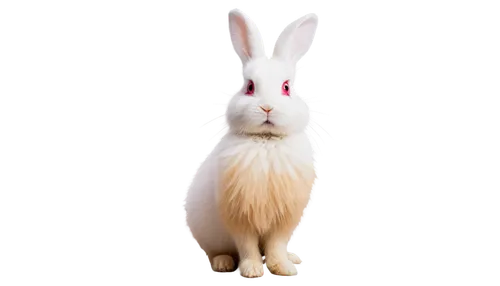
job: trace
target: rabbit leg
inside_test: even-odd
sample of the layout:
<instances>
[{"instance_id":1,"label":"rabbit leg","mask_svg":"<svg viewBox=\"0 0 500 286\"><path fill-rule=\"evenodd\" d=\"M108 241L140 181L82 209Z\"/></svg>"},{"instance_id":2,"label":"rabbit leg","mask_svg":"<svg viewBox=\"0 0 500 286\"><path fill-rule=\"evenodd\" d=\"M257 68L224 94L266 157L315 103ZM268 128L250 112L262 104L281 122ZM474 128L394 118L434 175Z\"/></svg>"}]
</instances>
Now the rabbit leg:
<instances>
[{"instance_id":1,"label":"rabbit leg","mask_svg":"<svg viewBox=\"0 0 500 286\"><path fill-rule=\"evenodd\" d=\"M266 241L265 255L266 259L266 264L269 270L273 274L278 275L289 276L296 275L297 271L287 251L287 246L290 236L288 234L280 232L275 232L268 235ZM295 256L291 258L298 258L295 254Z\"/></svg>"},{"instance_id":2,"label":"rabbit leg","mask_svg":"<svg viewBox=\"0 0 500 286\"><path fill-rule=\"evenodd\" d=\"M242 276L250 278L256 277L260 277L264 274L262 256L259 249L259 238L257 234L249 233L242 234L234 235L234 240L236 244L238 250L239 258L240 262L239 263L240 272Z\"/></svg>"}]
</instances>

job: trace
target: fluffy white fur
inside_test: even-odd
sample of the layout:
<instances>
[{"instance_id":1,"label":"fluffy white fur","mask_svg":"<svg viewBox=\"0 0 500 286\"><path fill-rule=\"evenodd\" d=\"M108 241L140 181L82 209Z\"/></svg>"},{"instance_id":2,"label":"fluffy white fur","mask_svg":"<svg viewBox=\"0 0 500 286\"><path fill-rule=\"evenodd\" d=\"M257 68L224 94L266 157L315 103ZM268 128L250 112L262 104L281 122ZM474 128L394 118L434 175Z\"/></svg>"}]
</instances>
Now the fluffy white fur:
<instances>
[{"instance_id":1,"label":"fluffy white fur","mask_svg":"<svg viewBox=\"0 0 500 286\"><path fill-rule=\"evenodd\" d=\"M288 25L279 37L272 58L266 58L259 31L250 19L240 11L232 10L229 14L229 25L233 47L243 63L243 75L245 83L240 91L234 95L228 106L226 117L229 127L228 132L200 167L189 189L186 201L187 222L194 237L208 256L213 270L222 272L234 271L239 263L240 273L246 277L258 277L263 275L262 255L266 257L266 265L274 275L294 275L298 272L293 264L301 262L297 255L287 252L287 244L306 207L315 178L312 149L309 141L304 132L309 120L309 109L294 90L295 64L308 50L312 42L317 24L317 15L309 14ZM282 95L282 83L289 80L290 96ZM250 79L254 84L254 95L244 95ZM272 110L267 114L263 108ZM267 119L273 124L264 124Z\"/></svg>"}]
</instances>

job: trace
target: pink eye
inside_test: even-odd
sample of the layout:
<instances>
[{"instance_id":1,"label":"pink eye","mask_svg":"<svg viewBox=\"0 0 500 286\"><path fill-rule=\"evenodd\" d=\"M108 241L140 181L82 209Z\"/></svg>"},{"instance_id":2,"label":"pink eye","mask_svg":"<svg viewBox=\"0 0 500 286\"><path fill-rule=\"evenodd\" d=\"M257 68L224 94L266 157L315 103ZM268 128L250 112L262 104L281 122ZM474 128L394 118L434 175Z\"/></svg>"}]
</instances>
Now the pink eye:
<instances>
[{"instance_id":1,"label":"pink eye","mask_svg":"<svg viewBox=\"0 0 500 286\"><path fill-rule=\"evenodd\" d=\"M252 95L254 92L254 88L255 90L254 84L252 80L248 80L250 81L248 82L245 94L248 95Z\"/></svg>"},{"instance_id":2,"label":"pink eye","mask_svg":"<svg viewBox=\"0 0 500 286\"><path fill-rule=\"evenodd\" d=\"M290 91L289 82L287 79L282 85L282 94L288 96L290 96Z\"/></svg>"}]
</instances>

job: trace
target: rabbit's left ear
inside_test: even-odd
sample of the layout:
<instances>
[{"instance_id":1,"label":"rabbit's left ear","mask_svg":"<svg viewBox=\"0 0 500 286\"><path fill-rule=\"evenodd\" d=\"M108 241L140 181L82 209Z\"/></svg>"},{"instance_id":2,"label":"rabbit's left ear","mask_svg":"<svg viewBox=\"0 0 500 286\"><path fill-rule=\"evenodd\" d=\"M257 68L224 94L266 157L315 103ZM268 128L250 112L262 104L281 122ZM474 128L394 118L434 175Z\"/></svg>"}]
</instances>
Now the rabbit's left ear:
<instances>
[{"instance_id":1,"label":"rabbit's left ear","mask_svg":"<svg viewBox=\"0 0 500 286\"><path fill-rule=\"evenodd\" d=\"M312 43L318 22L318 17L312 13L304 16L298 19L287 26L280 35L276 43L273 54L273 57L279 58L296 63L309 49Z\"/></svg>"}]
</instances>

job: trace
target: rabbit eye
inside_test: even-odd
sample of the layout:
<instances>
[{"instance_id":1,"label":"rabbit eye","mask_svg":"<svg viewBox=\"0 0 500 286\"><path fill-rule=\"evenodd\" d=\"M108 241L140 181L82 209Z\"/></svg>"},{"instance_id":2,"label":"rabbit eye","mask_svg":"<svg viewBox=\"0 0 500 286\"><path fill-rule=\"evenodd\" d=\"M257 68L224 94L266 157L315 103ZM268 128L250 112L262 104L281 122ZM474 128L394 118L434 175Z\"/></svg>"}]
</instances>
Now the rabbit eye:
<instances>
[{"instance_id":1,"label":"rabbit eye","mask_svg":"<svg viewBox=\"0 0 500 286\"><path fill-rule=\"evenodd\" d=\"M289 82L287 79L284 83L283 81L282 88L282 94L288 96L290 96L290 91Z\"/></svg>"},{"instance_id":2,"label":"rabbit eye","mask_svg":"<svg viewBox=\"0 0 500 286\"><path fill-rule=\"evenodd\" d=\"M248 82L245 94L248 95L252 95L254 92L254 88L255 90L254 84L252 80L248 80L250 81Z\"/></svg>"}]
</instances>

